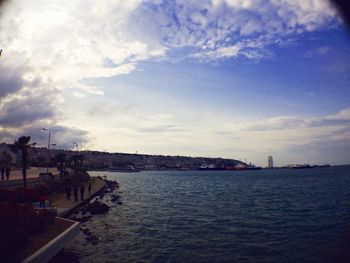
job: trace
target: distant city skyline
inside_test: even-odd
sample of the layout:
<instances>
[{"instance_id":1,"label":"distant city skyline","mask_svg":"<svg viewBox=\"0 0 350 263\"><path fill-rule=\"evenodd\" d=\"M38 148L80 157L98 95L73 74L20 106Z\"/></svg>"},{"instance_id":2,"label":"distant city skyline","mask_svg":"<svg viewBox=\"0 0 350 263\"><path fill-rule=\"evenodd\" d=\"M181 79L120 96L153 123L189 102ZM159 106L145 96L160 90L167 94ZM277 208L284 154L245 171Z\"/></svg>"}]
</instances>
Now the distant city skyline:
<instances>
[{"instance_id":1,"label":"distant city skyline","mask_svg":"<svg viewBox=\"0 0 350 263\"><path fill-rule=\"evenodd\" d=\"M43 126L50 129L52 142L59 148L74 148L73 141L82 149L116 152L232 158L244 160L265 167L267 156L273 155L275 166L297 163L324 164L350 164L350 35L340 17L327 0L272 0L268 1L236 0L170 1L152 0L102 1L88 2L82 0L40 1L9 0L5 3L0 11L0 122L0 141L10 142L22 135L29 135L41 146L47 145L47 133L42 131Z\"/></svg>"}]
</instances>

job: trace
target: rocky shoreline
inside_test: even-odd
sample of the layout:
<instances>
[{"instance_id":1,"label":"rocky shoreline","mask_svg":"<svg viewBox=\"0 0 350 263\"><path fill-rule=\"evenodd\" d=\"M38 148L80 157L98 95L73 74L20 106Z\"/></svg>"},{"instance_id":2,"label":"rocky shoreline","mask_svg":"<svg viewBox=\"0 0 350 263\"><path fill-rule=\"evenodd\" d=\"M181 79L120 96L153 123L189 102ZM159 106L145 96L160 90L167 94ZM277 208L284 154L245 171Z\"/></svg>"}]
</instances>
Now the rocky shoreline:
<instances>
[{"instance_id":1,"label":"rocky shoreline","mask_svg":"<svg viewBox=\"0 0 350 263\"><path fill-rule=\"evenodd\" d=\"M109 197L108 200L118 205L122 205L121 198L119 194L115 193L118 188L119 190L119 184L115 181L110 181L105 178L100 177L100 179L104 180L106 184L101 190L92 197L89 201L84 203L73 210L67 218L82 223L80 227L81 230L84 234L87 241L95 246L99 242L99 238L92 234L90 230L84 223L91 219L95 215L108 213L111 207L105 202L104 197Z\"/></svg>"}]
</instances>

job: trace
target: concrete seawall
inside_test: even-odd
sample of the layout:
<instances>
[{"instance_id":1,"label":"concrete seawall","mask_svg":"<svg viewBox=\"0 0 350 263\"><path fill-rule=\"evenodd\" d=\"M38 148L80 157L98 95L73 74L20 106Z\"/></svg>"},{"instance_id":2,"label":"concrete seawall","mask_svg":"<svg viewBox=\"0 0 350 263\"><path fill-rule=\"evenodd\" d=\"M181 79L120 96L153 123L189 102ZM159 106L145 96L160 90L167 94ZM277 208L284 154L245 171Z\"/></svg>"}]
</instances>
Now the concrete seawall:
<instances>
[{"instance_id":1,"label":"concrete seawall","mask_svg":"<svg viewBox=\"0 0 350 263\"><path fill-rule=\"evenodd\" d=\"M94 197L103 189L106 184L104 180L97 178L93 178L94 181L92 190L91 195L87 196L87 198L78 202L74 202L73 200L67 200L64 194L60 194L53 197L53 207L57 207L57 213L58 217L55 217L59 220L62 220L66 222L70 222L72 225L39 249L31 255L22 261L22 263L39 263L48 262L68 244L72 240L78 235L80 231L79 222L74 221L69 219L63 218L69 215L73 210L81 205L90 201ZM7 182L10 184L14 184L22 182L21 180L14 180ZM38 180L46 180L43 178L30 178L34 182L38 183Z\"/></svg>"},{"instance_id":2,"label":"concrete seawall","mask_svg":"<svg viewBox=\"0 0 350 263\"><path fill-rule=\"evenodd\" d=\"M24 263L30 263L28 262L39 263L48 262L68 244L80 232L79 222L78 222L64 218L62 218L67 216L76 208L83 204L87 203L101 191L104 187L106 183L103 180L95 178L94 180L96 180L91 195L85 199L78 202L70 201L66 200L64 193L56 196L57 200L53 201L53 206L57 208L57 219L67 221L73 223L70 227L53 239L34 253L21 262Z\"/></svg>"},{"instance_id":3,"label":"concrete seawall","mask_svg":"<svg viewBox=\"0 0 350 263\"><path fill-rule=\"evenodd\" d=\"M58 217L56 217L60 220L63 220L71 222L72 224L70 227L53 239L34 253L22 261L22 263L41 263L50 261L60 250L62 250L67 243L74 239L75 236L80 232L79 223L71 220Z\"/></svg>"},{"instance_id":4,"label":"concrete seawall","mask_svg":"<svg viewBox=\"0 0 350 263\"><path fill-rule=\"evenodd\" d=\"M74 209L80 206L89 202L93 198L105 187L106 183L101 179L95 178L95 183L93 184L93 188L91 194L84 199L74 203L73 198L70 201L66 199L65 195L62 195L59 201L53 201L51 205L57 208L57 215L61 217L65 217L69 216Z\"/></svg>"}]
</instances>

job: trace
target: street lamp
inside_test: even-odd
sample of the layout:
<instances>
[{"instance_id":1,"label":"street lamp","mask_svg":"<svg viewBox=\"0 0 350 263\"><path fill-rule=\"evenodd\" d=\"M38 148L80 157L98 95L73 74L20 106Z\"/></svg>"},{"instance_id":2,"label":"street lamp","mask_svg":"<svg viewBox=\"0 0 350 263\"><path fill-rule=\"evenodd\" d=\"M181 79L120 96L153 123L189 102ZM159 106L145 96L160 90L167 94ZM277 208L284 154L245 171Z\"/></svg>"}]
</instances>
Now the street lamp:
<instances>
[{"instance_id":1,"label":"street lamp","mask_svg":"<svg viewBox=\"0 0 350 263\"><path fill-rule=\"evenodd\" d=\"M46 128L42 128L42 130L47 131L49 133L48 140L48 148L47 146L48 150L48 158L50 158L50 152L51 136L51 132L50 130ZM49 159L47 163L47 168L46 172L48 175L49 167Z\"/></svg>"}]
</instances>

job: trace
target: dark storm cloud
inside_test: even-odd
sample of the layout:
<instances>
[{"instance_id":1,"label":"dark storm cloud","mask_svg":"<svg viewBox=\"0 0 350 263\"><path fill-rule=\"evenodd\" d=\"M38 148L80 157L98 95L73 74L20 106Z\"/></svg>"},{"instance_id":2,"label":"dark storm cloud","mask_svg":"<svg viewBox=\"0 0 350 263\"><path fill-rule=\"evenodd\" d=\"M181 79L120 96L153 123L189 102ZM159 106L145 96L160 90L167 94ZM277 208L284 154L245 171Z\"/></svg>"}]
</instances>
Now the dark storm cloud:
<instances>
[{"instance_id":1,"label":"dark storm cloud","mask_svg":"<svg viewBox=\"0 0 350 263\"><path fill-rule=\"evenodd\" d=\"M0 99L11 93L13 93L17 91L23 87L24 83L23 78L22 80L23 71L22 69L16 68L10 68L0 65Z\"/></svg>"},{"instance_id":2,"label":"dark storm cloud","mask_svg":"<svg viewBox=\"0 0 350 263\"><path fill-rule=\"evenodd\" d=\"M19 130L13 130L9 131L5 129L5 130L0 131L0 142L5 142L12 143L16 139L23 135L31 137L31 142L36 142L38 146L42 146L43 147L47 146L48 140L48 132L41 129L45 127L51 130L51 143L56 144L55 148L73 148L73 142L74 142L81 146L86 144L88 141L87 137L88 133L86 131L74 128L58 125L51 126L46 123L40 122L32 125Z\"/></svg>"},{"instance_id":3,"label":"dark storm cloud","mask_svg":"<svg viewBox=\"0 0 350 263\"><path fill-rule=\"evenodd\" d=\"M41 129L45 127L51 130L52 143L56 144L58 148L73 148L73 142L82 145L86 144L88 140L86 131L80 129L58 125L57 121L60 117L60 113L56 102L59 100L60 94L58 90L50 88L51 83L43 83L39 77L37 77L30 81L25 81L22 76L26 73L27 69L15 68L0 66L0 142L5 142L12 143L14 140L23 135L32 137L32 142L36 142L40 146L47 146L48 133Z\"/></svg>"},{"instance_id":4,"label":"dark storm cloud","mask_svg":"<svg viewBox=\"0 0 350 263\"><path fill-rule=\"evenodd\" d=\"M73 142L74 142L81 146L88 142L88 132L84 130L79 129L60 125L53 125L42 123L37 123L36 125L22 130L21 133L31 136L33 140L40 146L46 146L48 142L48 132L41 129L46 128L50 130L51 134L51 143L56 144L56 148L74 148Z\"/></svg>"},{"instance_id":5,"label":"dark storm cloud","mask_svg":"<svg viewBox=\"0 0 350 263\"><path fill-rule=\"evenodd\" d=\"M56 114L55 110L49 97L43 96L38 94L30 97L31 94L27 94L28 96L14 97L11 99L4 101L0 104L0 126L5 127L16 127L16 128L41 120L50 119L54 119Z\"/></svg>"}]
</instances>

